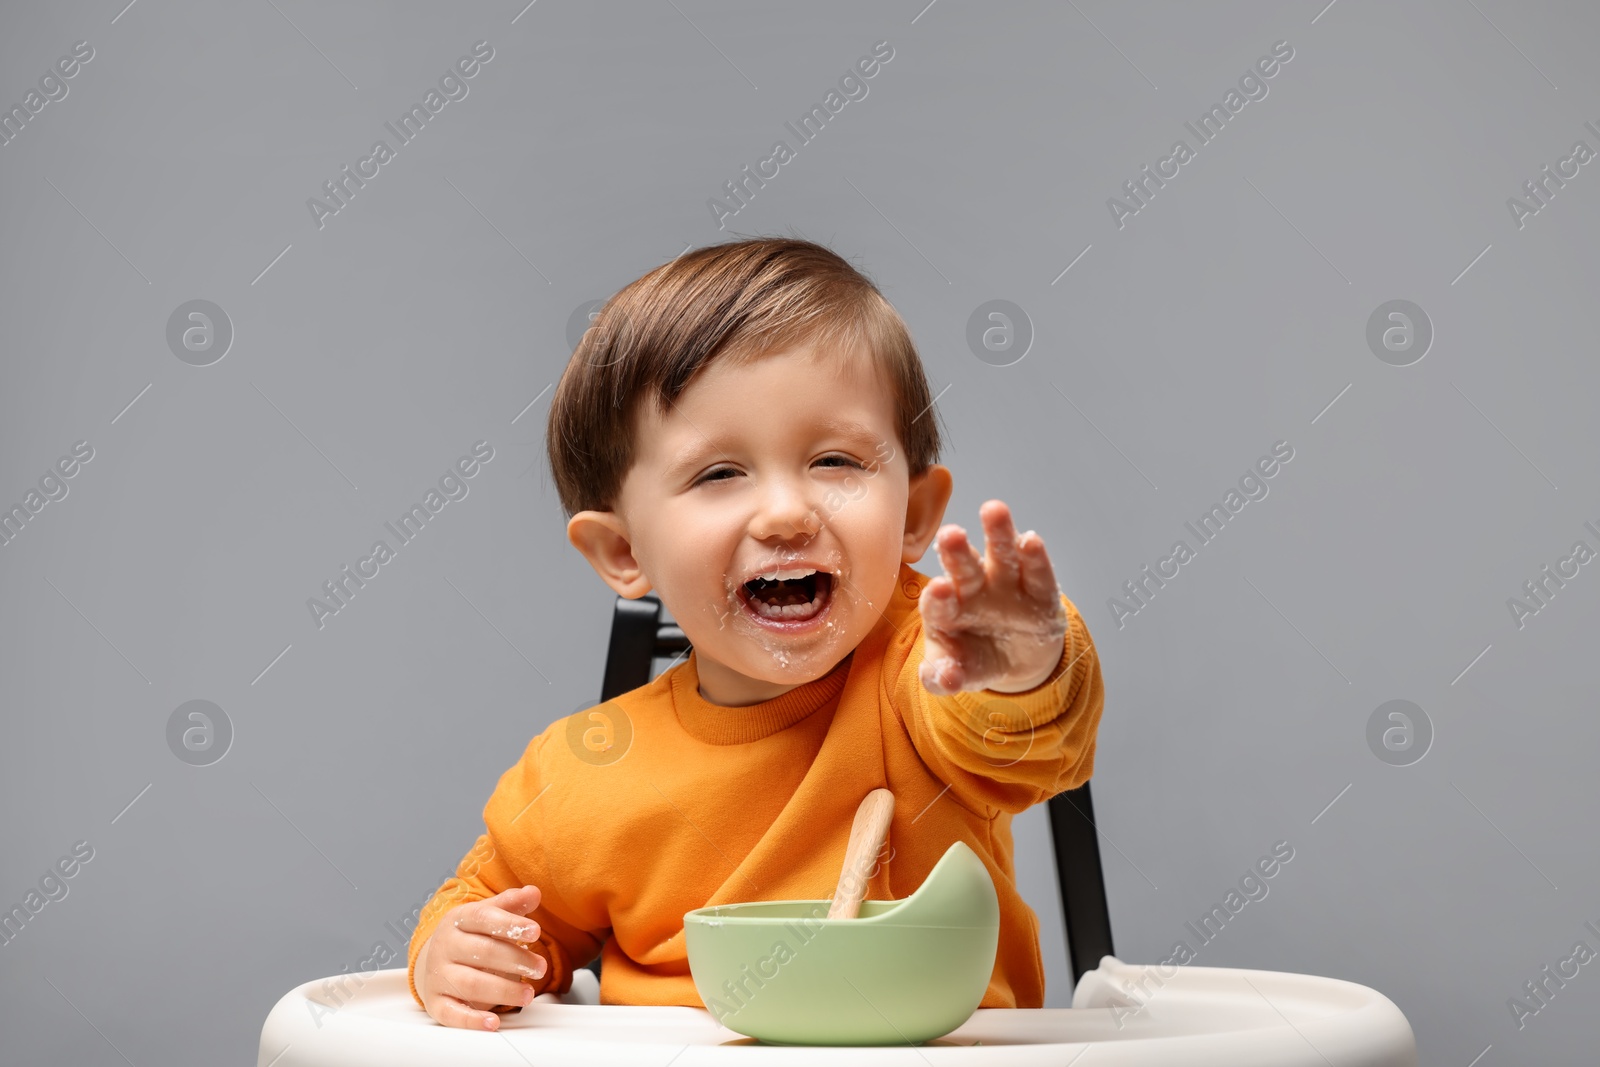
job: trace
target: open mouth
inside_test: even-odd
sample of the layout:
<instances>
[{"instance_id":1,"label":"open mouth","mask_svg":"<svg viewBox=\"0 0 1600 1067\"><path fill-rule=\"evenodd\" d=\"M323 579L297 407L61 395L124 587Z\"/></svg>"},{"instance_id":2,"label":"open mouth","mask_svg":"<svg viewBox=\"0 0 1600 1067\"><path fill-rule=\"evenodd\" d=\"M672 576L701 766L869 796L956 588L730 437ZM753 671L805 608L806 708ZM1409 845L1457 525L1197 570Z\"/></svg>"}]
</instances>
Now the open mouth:
<instances>
[{"instance_id":1,"label":"open mouth","mask_svg":"<svg viewBox=\"0 0 1600 1067\"><path fill-rule=\"evenodd\" d=\"M831 574L825 571L814 571L802 577L770 580L757 577L740 586L740 598L753 614L762 619L779 623L798 623L810 620L821 614L831 598L833 580Z\"/></svg>"}]
</instances>

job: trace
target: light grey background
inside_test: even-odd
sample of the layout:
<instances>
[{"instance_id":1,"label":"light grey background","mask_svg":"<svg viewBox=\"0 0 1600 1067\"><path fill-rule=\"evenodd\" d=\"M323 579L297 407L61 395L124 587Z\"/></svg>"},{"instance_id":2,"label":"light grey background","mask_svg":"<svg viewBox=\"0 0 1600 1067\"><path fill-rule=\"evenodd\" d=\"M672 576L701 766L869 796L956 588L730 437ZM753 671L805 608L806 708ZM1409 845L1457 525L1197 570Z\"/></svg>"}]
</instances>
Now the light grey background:
<instances>
[{"instance_id":1,"label":"light grey background","mask_svg":"<svg viewBox=\"0 0 1600 1067\"><path fill-rule=\"evenodd\" d=\"M9 109L79 39L95 56L0 154L0 501L9 509L79 439L95 456L0 554L1 904L9 910L80 839L95 855L0 954L0 1025L7 1062L186 1064L251 1061L266 1012L294 984L357 965L411 911L472 844L494 781L545 725L597 696L613 596L569 545L544 463L543 423L573 311L689 248L743 235L795 233L827 243L872 274L912 327L946 423L956 490L947 518L978 532L977 505L996 496L1041 535L1100 646L1107 696L1094 781L1118 955L1154 963L1280 839L1295 856L1194 962L1336 976L1380 989L1408 1015L1428 1064L1588 1063L1600 980L1590 964L1519 1030L1506 1003L1598 924L1594 769L1600 566L1588 565L1519 630L1505 602L1600 522L1593 286L1600 163L1586 166L1519 230L1505 202L1600 122L1595 10L1582 2L975 4L477 3L399 5L110 1L0 11L0 101ZM496 451L469 489L319 631L304 604L480 438ZM495 57L340 213L318 229L305 204L480 39ZM1295 452L1270 485L1121 629L1106 604L1281 439ZM722 231L705 203L776 140L880 39L895 57ZM1282 39L1295 57L1120 230L1106 205ZM1018 876L1043 925L1051 1007L1071 998L1043 808L1016 819ZM236 330L230 352L208 368L181 363L165 342L168 316L192 298L220 304ZM1025 359L1002 369L968 350L967 317L991 298L1023 307L1037 335ZM1419 303L1437 332L1425 359L1396 368L1367 347L1367 317L1393 298ZM168 717L195 698L224 708L236 734L223 761L193 768L167 748ZM1436 734L1421 762L1391 767L1368 749L1367 719L1392 698L1417 702Z\"/></svg>"}]
</instances>

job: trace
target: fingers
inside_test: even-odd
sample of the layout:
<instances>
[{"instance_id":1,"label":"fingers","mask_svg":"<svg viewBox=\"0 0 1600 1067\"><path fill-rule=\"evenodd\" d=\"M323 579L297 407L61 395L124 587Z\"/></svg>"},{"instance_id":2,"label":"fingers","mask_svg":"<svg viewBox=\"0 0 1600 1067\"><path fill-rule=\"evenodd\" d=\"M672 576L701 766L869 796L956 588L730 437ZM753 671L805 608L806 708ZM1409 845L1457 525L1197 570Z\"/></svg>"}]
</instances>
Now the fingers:
<instances>
[{"instance_id":1,"label":"fingers","mask_svg":"<svg viewBox=\"0 0 1600 1067\"><path fill-rule=\"evenodd\" d=\"M1015 587L1019 569L1019 550L1016 531L1009 508L1000 500L990 500L980 507L980 516L984 528L987 554L995 566L994 580L1007 589Z\"/></svg>"},{"instance_id":2,"label":"fingers","mask_svg":"<svg viewBox=\"0 0 1600 1067\"><path fill-rule=\"evenodd\" d=\"M430 1012L440 1022L472 1029L498 1029L499 1019L479 1006L525 1006L534 1000L535 993L532 987L524 983L472 967L459 964L445 964L438 968L435 979L439 988L434 992Z\"/></svg>"},{"instance_id":3,"label":"fingers","mask_svg":"<svg viewBox=\"0 0 1600 1067\"><path fill-rule=\"evenodd\" d=\"M512 978L540 978L548 971L548 961L532 949L543 933L539 922L516 913L526 909L525 902L511 901L515 911L497 907L486 900L469 907L456 925L457 938L450 946L451 961L487 970ZM537 899L537 889L532 889L533 899Z\"/></svg>"},{"instance_id":4,"label":"fingers","mask_svg":"<svg viewBox=\"0 0 1600 1067\"><path fill-rule=\"evenodd\" d=\"M1034 531L1029 530L1018 539L1021 585L1026 594L1044 601L1058 601L1060 593L1058 582L1042 538Z\"/></svg>"},{"instance_id":5,"label":"fingers","mask_svg":"<svg viewBox=\"0 0 1600 1067\"><path fill-rule=\"evenodd\" d=\"M948 657L941 657L936 659L924 659L919 667L919 677L923 685L928 691L937 695L949 695L961 690L966 680L966 671L959 661Z\"/></svg>"},{"instance_id":6,"label":"fingers","mask_svg":"<svg viewBox=\"0 0 1600 1067\"><path fill-rule=\"evenodd\" d=\"M1009 506L997 499L985 502L980 508L980 519L984 529L986 557L979 554L969 541L965 530L957 524L948 524L940 529L935 539L942 566L954 584L959 598L964 600L976 595L991 581L1008 590L1016 587L1023 558Z\"/></svg>"},{"instance_id":7,"label":"fingers","mask_svg":"<svg viewBox=\"0 0 1600 1067\"><path fill-rule=\"evenodd\" d=\"M1030 531L1020 539L1022 562L1022 583L1025 594L1034 601L1051 637L1064 636L1070 627L1070 617L1049 557L1042 540L1036 532Z\"/></svg>"},{"instance_id":8,"label":"fingers","mask_svg":"<svg viewBox=\"0 0 1600 1067\"><path fill-rule=\"evenodd\" d=\"M509 911L524 915L538 907L541 902L542 894L538 887L529 885L506 890L488 900L492 903Z\"/></svg>"},{"instance_id":9,"label":"fingers","mask_svg":"<svg viewBox=\"0 0 1600 1067\"><path fill-rule=\"evenodd\" d=\"M543 929L537 921L526 917L526 912L533 910L539 898L537 887L523 887L465 907L455 923L456 928L464 933L485 935L511 942L535 943L540 937ZM511 895L526 893L522 898ZM501 901L504 906L497 906L495 901ZM535 903L529 904L529 897Z\"/></svg>"},{"instance_id":10,"label":"fingers","mask_svg":"<svg viewBox=\"0 0 1600 1067\"><path fill-rule=\"evenodd\" d=\"M979 509L985 527L986 545L990 557L995 560L998 569L994 576L996 581L1005 583L1001 588L1020 588L1024 595L1043 602L1053 603L1059 600L1059 586L1042 539L1036 532L1031 530L1018 536L1010 510L1001 500L990 500Z\"/></svg>"},{"instance_id":11,"label":"fingers","mask_svg":"<svg viewBox=\"0 0 1600 1067\"><path fill-rule=\"evenodd\" d=\"M955 583L949 577L937 577L930 580L919 598L919 609L928 627L946 631L953 630L961 611L961 606Z\"/></svg>"},{"instance_id":12,"label":"fingers","mask_svg":"<svg viewBox=\"0 0 1600 1067\"><path fill-rule=\"evenodd\" d=\"M966 599L977 595L985 586L986 576L983 561L968 540L966 531L957 524L948 524L939 530L935 540L941 564L953 585L959 599Z\"/></svg>"},{"instance_id":13,"label":"fingers","mask_svg":"<svg viewBox=\"0 0 1600 1067\"><path fill-rule=\"evenodd\" d=\"M437 993L428 1006L429 1014L442 1025L459 1028L494 1031L498 1029L498 1016L491 1012L480 1011L469 1007L458 998L442 993Z\"/></svg>"},{"instance_id":14,"label":"fingers","mask_svg":"<svg viewBox=\"0 0 1600 1067\"><path fill-rule=\"evenodd\" d=\"M540 979L548 971L548 959L532 946L517 942L511 942L479 934L464 934L451 944L450 955L446 961L473 967L513 979Z\"/></svg>"}]
</instances>

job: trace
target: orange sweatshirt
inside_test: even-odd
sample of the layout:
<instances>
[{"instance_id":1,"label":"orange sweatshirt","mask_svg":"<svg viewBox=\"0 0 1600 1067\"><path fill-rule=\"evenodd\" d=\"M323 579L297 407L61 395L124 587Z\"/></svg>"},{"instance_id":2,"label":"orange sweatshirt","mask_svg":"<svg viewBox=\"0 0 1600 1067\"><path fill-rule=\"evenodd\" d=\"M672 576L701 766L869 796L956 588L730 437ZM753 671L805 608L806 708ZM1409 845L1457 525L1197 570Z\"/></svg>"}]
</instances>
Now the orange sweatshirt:
<instances>
[{"instance_id":1,"label":"orange sweatshirt","mask_svg":"<svg viewBox=\"0 0 1600 1067\"><path fill-rule=\"evenodd\" d=\"M925 644L917 599L929 578L902 563L894 596L875 629L830 673L763 703L739 707L714 706L698 694L696 654L605 706L620 742L632 725L624 756L603 766L565 717L548 726L501 777L483 812L486 832L421 912L407 955L412 994L418 953L448 909L526 884L540 887L538 953L550 961L536 991L566 993L575 970L602 956L601 1003L704 1006L690 976L682 916L704 906L747 901L831 898L838 882L856 808L872 788L887 787L896 798L888 841L867 884L867 899L902 899L915 891L954 840L965 841L987 865L999 897L998 958L980 1007L1042 1007L1045 990L1036 916L1014 886L1012 815L1091 778L1104 694L1097 653L1078 609L1063 595L1070 621L1060 660L1048 680L1024 693L963 692L944 698L925 691L917 675Z\"/></svg>"}]
</instances>

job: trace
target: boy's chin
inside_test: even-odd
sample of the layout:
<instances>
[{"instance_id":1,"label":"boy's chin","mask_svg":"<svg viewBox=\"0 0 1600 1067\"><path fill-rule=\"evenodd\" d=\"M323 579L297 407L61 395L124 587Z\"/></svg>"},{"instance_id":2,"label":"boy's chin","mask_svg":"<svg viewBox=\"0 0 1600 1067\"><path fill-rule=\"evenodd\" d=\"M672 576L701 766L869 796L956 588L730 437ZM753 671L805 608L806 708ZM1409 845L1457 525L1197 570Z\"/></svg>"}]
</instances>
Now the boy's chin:
<instances>
[{"instance_id":1,"label":"boy's chin","mask_svg":"<svg viewBox=\"0 0 1600 1067\"><path fill-rule=\"evenodd\" d=\"M758 636L741 636L732 639L739 647L730 649L725 646L711 653L720 665L750 679L773 684L798 685L818 679L829 673L851 650L837 647L835 641L827 641L807 646L764 645Z\"/></svg>"},{"instance_id":2,"label":"boy's chin","mask_svg":"<svg viewBox=\"0 0 1600 1067\"><path fill-rule=\"evenodd\" d=\"M777 684L799 685L816 680L830 673L852 650L831 641L803 650L784 649L770 652L761 648L749 650L744 658L747 662L739 669L750 677ZM778 651L782 652L781 660Z\"/></svg>"}]
</instances>

